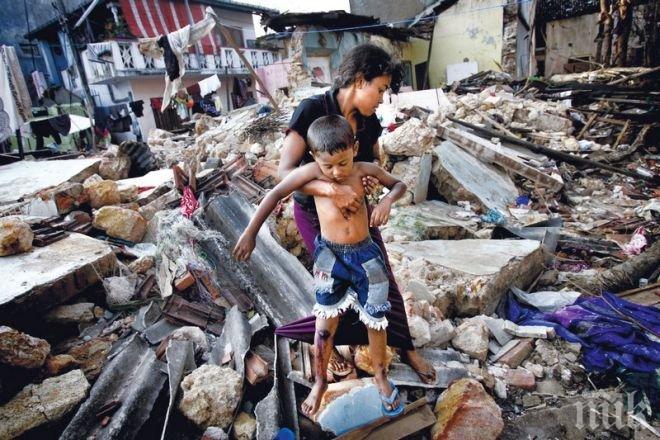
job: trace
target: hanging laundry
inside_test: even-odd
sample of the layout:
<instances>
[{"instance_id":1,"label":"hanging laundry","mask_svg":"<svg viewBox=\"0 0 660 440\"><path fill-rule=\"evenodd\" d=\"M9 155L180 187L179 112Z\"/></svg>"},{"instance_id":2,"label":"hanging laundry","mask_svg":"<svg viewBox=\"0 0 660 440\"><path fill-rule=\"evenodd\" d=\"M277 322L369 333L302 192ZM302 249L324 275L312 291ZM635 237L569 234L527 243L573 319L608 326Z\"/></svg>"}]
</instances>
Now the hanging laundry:
<instances>
[{"instance_id":1,"label":"hanging laundry","mask_svg":"<svg viewBox=\"0 0 660 440\"><path fill-rule=\"evenodd\" d=\"M28 90L16 55L15 48L10 46L0 46L0 143L8 138L27 121L32 119L31 102Z\"/></svg>"},{"instance_id":2,"label":"hanging laundry","mask_svg":"<svg viewBox=\"0 0 660 440\"><path fill-rule=\"evenodd\" d=\"M144 103L143 99L138 101L133 101L129 103L129 105L132 111L135 115L137 118L143 117L144 113Z\"/></svg>"},{"instance_id":3,"label":"hanging laundry","mask_svg":"<svg viewBox=\"0 0 660 440\"><path fill-rule=\"evenodd\" d=\"M131 130L131 118L128 112L128 108L125 103L107 107L95 107L95 126L102 131L106 129L110 132L125 132Z\"/></svg>"},{"instance_id":4,"label":"hanging laundry","mask_svg":"<svg viewBox=\"0 0 660 440\"><path fill-rule=\"evenodd\" d=\"M31 75L37 95L37 98L41 98L48 87L43 73L36 70L31 73Z\"/></svg>"},{"instance_id":5,"label":"hanging laundry","mask_svg":"<svg viewBox=\"0 0 660 440\"><path fill-rule=\"evenodd\" d=\"M172 98L182 87L182 78L185 74L185 61L183 56L187 49L209 34L216 24L216 15L211 7L207 7L204 19L192 25L188 25L176 31L157 38L149 38L141 39L138 45L139 50L144 54L154 57L160 53L154 45L154 41L162 49L166 67L165 84L165 88L161 110L162 113L166 110Z\"/></svg>"},{"instance_id":6,"label":"hanging laundry","mask_svg":"<svg viewBox=\"0 0 660 440\"><path fill-rule=\"evenodd\" d=\"M68 135L71 128L71 120L68 114L64 114L58 116L40 120L30 121L30 128L35 136L37 141L36 149L44 149L44 137L52 137L55 143L59 146L62 142L60 135Z\"/></svg>"},{"instance_id":7,"label":"hanging laundry","mask_svg":"<svg viewBox=\"0 0 660 440\"><path fill-rule=\"evenodd\" d=\"M213 100L210 94L204 97L203 97L199 104L203 112L208 115L214 117L220 116L220 112L217 109Z\"/></svg>"},{"instance_id":8,"label":"hanging laundry","mask_svg":"<svg viewBox=\"0 0 660 440\"><path fill-rule=\"evenodd\" d=\"M217 75L215 74L203 80L198 83L200 88L200 95L203 97L210 93L216 93L221 86L221 82Z\"/></svg>"}]
</instances>

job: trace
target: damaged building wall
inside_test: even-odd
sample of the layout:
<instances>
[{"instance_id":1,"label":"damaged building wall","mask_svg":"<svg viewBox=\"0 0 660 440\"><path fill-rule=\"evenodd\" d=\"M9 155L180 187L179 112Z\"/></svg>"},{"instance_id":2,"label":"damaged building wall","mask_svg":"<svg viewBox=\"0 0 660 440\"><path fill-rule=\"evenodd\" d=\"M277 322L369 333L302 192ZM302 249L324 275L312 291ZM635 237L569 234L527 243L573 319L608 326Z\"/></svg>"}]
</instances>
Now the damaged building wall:
<instances>
[{"instance_id":1,"label":"damaged building wall","mask_svg":"<svg viewBox=\"0 0 660 440\"><path fill-rule=\"evenodd\" d=\"M594 59L596 52L596 44L594 41L598 32L598 14L590 14L572 18L553 21L546 24L546 40L545 73L546 77L559 73L566 73L564 69L564 65L578 58L583 58Z\"/></svg>"},{"instance_id":2,"label":"damaged building wall","mask_svg":"<svg viewBox=\"0 0 660 440\"><path fill-rule=\"evenodd\" d=\"M447 79L447 65L461 63L467 60L477 62L479 71L490 70L499 70L502 56L503 28L503 9L499 0L471 0L459 2L442 13L438 18L434 27L431 57L432 62L429 74L431 88L440 87Z\"/></svg>"}]
</instances>

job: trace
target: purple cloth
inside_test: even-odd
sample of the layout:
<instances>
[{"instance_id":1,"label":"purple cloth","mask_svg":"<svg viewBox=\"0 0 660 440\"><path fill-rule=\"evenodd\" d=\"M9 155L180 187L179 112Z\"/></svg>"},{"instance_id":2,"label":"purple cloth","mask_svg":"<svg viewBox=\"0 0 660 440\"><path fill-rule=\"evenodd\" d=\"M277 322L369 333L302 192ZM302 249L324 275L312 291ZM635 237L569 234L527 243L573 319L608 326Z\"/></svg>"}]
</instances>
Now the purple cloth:
<instances>
[{"instance_id":1,"label":"purple cloth","mask_svg":"<svg viewBox=\"0 0 660 440\"><path fill-rule=\"evenodd\" d=\"M380 248L383 254L388 273L389 287L388 299L393 307L386 315L388 320L387 335L387 345L407 350L414 350L408 325L402 297L393 275L385 247L378 227L370 229L372 239ZM361 345L368 344L368 336L366 328L359 320L356 313L350 310L341 317L334 339L335 345ZM298 203L294 203L294 217L299 230L308 251L312 256L315 248L314 240L320 232L320 225L316 211L302 208ZM276 329L276 334L312 344L314 343L315 321L315 316L309 316L285 325Z\"/></svg>"}]
</instances>

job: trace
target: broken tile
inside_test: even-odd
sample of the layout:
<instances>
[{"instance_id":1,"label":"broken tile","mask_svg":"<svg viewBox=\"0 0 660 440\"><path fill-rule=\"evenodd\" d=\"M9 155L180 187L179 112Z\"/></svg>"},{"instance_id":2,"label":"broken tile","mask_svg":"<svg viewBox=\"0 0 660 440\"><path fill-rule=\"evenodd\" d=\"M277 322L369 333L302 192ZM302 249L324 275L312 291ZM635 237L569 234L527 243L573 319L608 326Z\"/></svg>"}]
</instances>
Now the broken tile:
<instances>
[{"instance_id":1,"label":"broken tile","mask_svg":"<svg viewBox=\"0 0 660 440\"><path fill-rule=\"evenodd\" d=\"M12 366L31 369L41 367L44 363L51 350L50 344L45 340L31 336L9 327L5 326L0 326L0 363Z\"/></svg>"},{"instance_id":2,"label":"broken tile","mask_svg":"<svg viewBox=\"0 0 660 440\"><path fill-rule=\"evenodd\" d=\"M0 408L0 438L14 438L38 426L58 420L78 405L86 396L90 385L81 370L74 370L62 375L46 379L41 384L29 384L11 400Z\"/></svg>"},{"instance_id":3,"label":"broken tile","mask_svg":"<svg viewBox=\"0 0 660 440\"><path fill-rule=\"evenodd\" d=\"M246 378L251 385L255 385L261 382L267 378L269 374L269 363L266 361L253 351L249 351L246 357L245 364L245 372Z\"/></svg>"},{"instance_id":4,"label":"broken tile","mask_svg":"<svg viewBox=\"0 0 660 440\"><path fill-rule=\"evenodd\" d=\"M432 440L449 439L474 440L497 439L504 427L500 408L479 382L473 379L459 379L440 395L435 407L435 412L438 417L436 424L431 428Z\"/></svg>"}]
</instances>

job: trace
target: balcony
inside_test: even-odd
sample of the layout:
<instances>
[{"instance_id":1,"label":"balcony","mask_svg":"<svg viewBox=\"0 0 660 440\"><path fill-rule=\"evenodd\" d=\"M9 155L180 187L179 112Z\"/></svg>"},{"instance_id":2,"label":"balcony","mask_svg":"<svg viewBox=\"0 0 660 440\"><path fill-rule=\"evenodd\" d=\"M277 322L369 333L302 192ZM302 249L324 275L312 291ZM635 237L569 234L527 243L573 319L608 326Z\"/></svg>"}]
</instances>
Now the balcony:
<instances>
[{"instance_id":1,"label":"balcony","mask_svg":"<svg viewBox=\"0 0 660 440\"><path fill-rule=\"evenodd\" d=\"M142 55L138 49L137 42L110 41L111 42L89 44L87 49L82 52L82 60L90 84L102 84L114 82L118 80L147 75L165 75L165 66L163 58L156 59ZM222 47L219 54L209 55L190 53L184 55L187 73L206 75L210 74L231 75L249 75L248 69L244 66L235 50ZM255 69L277 61L275 52L258 49L244 49L243 53Z\"/></svg>"}]
</instances>

